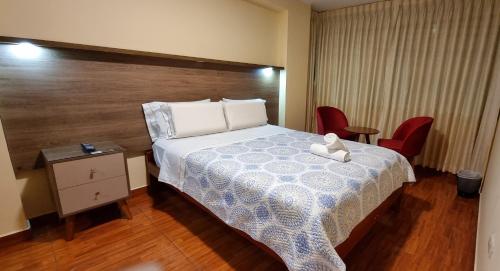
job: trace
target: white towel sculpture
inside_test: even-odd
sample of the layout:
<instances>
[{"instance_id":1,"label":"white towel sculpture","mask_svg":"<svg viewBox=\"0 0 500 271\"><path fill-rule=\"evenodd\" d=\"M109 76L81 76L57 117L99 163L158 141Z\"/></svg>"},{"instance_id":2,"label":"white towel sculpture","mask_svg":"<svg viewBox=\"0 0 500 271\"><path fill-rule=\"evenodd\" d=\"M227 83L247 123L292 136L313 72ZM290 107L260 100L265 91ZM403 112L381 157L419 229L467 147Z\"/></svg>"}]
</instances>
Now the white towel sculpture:
<instances>
[{"instance_id":1,"label":"white towel sculpture","mask_svg":"<svg viewBox=\"0 0 500 271\"><path fill-rule=\"evenodd\" d=\"M350 153L346 146L343 144L336 134L332 133L329 133L324 136L324 140L326 143L326 145L320 144L315 143L310 146L310 152L313 154L338 161L343 162L347 162L351 160Z\"/></svg>"}]
</instances>

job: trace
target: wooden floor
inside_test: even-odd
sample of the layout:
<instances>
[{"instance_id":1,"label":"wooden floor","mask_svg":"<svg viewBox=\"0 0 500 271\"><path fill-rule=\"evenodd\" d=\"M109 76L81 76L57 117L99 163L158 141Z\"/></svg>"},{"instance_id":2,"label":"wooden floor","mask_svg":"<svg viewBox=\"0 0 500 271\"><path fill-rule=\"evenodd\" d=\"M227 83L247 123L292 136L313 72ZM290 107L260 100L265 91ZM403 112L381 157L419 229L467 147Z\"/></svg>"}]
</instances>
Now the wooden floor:
<instances>
[{"instance_id":1,"label":"wooden floor","mask_svg":"<svg viewBox=\"0 0 500 271\"><path fill-rule=\"evenodd\" d=\"M119 219L119 212L117 206L109 206L78 216L76 239L69 242L64 241L64 227L55 219L45 219L33 223L34 240L8 245L0 243L0 270L116 270L144 263L153 263L167 270L285 270L285 267L222 224L184 200L173 192L166 191L167 199L157 203L145 193L131 197L128 203L134 216L132 220ZM381 219L345 260L348 270L473 270L475 238L478 207L478 199L464 199L456 197L453 175L418 172L419 184L407 187L399 214L392 211Z\"/></svg>"}]
</instances>

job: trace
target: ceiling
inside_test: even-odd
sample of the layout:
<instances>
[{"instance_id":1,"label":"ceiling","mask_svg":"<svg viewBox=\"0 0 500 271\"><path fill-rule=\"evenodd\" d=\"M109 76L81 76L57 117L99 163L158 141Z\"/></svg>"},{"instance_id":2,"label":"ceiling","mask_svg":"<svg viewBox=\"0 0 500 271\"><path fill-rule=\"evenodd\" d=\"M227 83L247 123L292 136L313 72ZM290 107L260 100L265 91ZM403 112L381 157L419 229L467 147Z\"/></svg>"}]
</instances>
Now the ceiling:
<instances>
[{"instance_id":1,"label":"ceiling","mask_svg":"<svg viewBox=\"0 0 500 271\"><path fill-rule=\"evenodd\" d=\"M354 6L371 3L380 1L384 1L382 0L301 0L306 3L311 4L313 10L320 11L343 8L345 7Z\"/></svg>"}]
</instances>

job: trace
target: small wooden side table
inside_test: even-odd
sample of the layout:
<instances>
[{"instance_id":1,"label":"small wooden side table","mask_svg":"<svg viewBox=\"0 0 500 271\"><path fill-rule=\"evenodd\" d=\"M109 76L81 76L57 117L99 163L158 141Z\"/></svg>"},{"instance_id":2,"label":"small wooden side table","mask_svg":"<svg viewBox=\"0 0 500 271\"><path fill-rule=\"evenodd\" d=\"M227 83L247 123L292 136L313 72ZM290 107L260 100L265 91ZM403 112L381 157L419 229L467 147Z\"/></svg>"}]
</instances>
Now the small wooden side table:
<instances>
[{"instance_id":1,"label":"small wooden side table","mask_svg":"<svg viewBox=\"0 0 500 271\"><path fill-rule=\"evenodd\" d=\"M364 127L350 126L344 128L346 131L360 135L363 134L365 137L367 145L368 144L370 144L370 137L368 136L378 134L380 131L376 129L367 127Z\"/></svg>"},{"instance_id":2,"label":"small wooden side table","mask_svg":"<svg viewBox=\"0 0 500 271\"><path fill-rule=\"evenodd\" d=\"M94 144L97 150L101 151L101 153L95 154L90 154L84 153L78 144L66 146L44 149L42 151L46 166L52 193L57 209L60 218L65 218L66 224L66 240L72 240L74 233L75 214L94 208L114 202L117 202L123 215L130 220L132 217L126 201L130 193L130 189L127 166L125 158L125 149L111 142L100 142Z\"/></svg>"}]
</instances>

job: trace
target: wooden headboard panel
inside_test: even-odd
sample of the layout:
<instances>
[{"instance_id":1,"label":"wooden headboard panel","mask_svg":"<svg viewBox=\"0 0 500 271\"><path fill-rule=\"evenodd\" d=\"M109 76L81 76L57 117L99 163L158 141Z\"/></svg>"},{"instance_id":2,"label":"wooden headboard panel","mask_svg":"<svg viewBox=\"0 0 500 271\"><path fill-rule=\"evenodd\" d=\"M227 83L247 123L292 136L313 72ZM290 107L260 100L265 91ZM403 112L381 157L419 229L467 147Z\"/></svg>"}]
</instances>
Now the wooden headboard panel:
<instances>
[{"instance_id":1,"label":"wooden headboard panel","mask_svg":"<svg viewBox=\"0 0 500 271\"><path fill-rule=\"evenodd\" d=\"M131 152L147 150L151 148L151 143L140 104L152 101L185 101L209 98L218 100L224 97L237 99L244 98L261 97L267 100L266 106L270 123L276 124L278 120L279 71L275 69L272 76L265 76L257 66L226 63L213 63L182 59L172 59L164 57L78 49L41 47L36 58L27 59L15 55L14 45L0 43L0 114L13 166L16 172L23 169L32 169L39 166L40 150L47 147L84 142L111 140L121 145Z\"/></svg>"}]
</instances>

